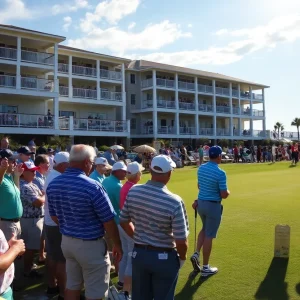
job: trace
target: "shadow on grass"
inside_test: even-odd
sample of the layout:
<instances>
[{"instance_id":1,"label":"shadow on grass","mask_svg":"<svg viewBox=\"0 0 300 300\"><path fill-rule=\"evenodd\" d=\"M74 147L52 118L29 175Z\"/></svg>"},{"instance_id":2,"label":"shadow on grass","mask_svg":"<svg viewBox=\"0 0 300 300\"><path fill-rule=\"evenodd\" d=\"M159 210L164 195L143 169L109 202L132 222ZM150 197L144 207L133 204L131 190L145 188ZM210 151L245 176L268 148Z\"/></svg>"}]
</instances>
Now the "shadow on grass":
<instances>
[{"instance_id":1,"label":"shadow on grass","mask_svg":"<svg viewBox=\"0 0 300 300\"><path fill-rule=\"evenodd\" d=\"M297 166L295 165L290 165L289 168L293 168Z\"/></svg>"},{"instance_id":2,"label":"shadow on grass","mask_svg":"<svg viewBox=\"0 0 300 300\"><path fill-rule=\"evenodd\" d=\"M198 274L199 278L188 279L185 285L180 292L175 297L176 300L180 300L185 299L183 300L192 299L193 296L198 290L201 285L211 277L206 277L202 278Z\"/></svg>"},{"instance_id":3,"label":"shadow on grass","mask_svg":"<svg viewBox=\"0 0 300 300\"><path fill-rule=\"evenodd\" d=\"M300 295L300 283L298 283L295 288L296 292Z\"/></svg>"},{"instance_id":4,"label":"shadow on grass","mask_svg":"<svg viewBox=\"0 0 300 300\"><path fill-rule=\"evenodd\" d=\"M261 283L255 295L255 299L272 299L288 300L289 296L287 292L287 288L288 284L285 282L285 278L287 270L288 263L288 259L280 258L273 258L272 262L264 279Z\"/></svg>"}]
</instances>

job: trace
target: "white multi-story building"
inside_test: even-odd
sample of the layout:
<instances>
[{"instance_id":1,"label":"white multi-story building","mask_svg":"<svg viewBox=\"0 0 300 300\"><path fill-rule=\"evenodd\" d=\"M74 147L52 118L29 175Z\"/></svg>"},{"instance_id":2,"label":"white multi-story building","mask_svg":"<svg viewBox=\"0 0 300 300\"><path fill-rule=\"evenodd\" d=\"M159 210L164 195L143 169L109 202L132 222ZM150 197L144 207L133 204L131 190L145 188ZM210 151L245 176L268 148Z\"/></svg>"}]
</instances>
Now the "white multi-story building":
<instances>
[{"instance_id":1,"label":"white multi-story building","mask_svg":"<svg viewBox=\"0 0 300 300\"><path fill-rule=\"evenodd\" d=\"M266 138L265 105L264 90L267 86L213 73L145 61L134 61L59 45L66 39L63 37L6 25L0 25L0 120L1 134L17 135L20 139L23 135L38 136L42 139L48 136L58 135L74 137L75 142L97 140L97 144L107 144L115 142L129 143L130 138L135 145L138 141L149 141L160 138L182 141L203 138L214 140L221 139L242 140L260 140ZM256 122L260 122L261 131L253 129Z\"/></svg>"}]
</instances>

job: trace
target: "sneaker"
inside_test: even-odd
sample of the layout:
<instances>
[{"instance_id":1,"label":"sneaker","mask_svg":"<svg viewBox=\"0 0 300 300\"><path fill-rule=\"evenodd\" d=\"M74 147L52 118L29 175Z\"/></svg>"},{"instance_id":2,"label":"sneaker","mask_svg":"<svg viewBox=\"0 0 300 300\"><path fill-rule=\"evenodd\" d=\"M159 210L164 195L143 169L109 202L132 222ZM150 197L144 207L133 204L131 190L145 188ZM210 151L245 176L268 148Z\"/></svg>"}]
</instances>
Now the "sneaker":
<instances>
[{"instance_id":1,"label":"sneaker","mask_svg":"<svg viewBox=\"0 0 300 300\"><path fill-rule=\"evenodd\" d=\"M201 269L199 259L199 254L196 252L191 256L190 260L193 266L194 271L201 272Z\"/></svg>"},{"instance_id":2,"label":"sneaker","mask_svg":"<svg viewBox=\"0 0 300 300\"><path fill-rule=\"evenodd\" d=\"M216 274L218 272L218 268L209 266L210 267L203 267L202 270L201 276L204 277L210 276Z\"/></svg>"}]
</instances>

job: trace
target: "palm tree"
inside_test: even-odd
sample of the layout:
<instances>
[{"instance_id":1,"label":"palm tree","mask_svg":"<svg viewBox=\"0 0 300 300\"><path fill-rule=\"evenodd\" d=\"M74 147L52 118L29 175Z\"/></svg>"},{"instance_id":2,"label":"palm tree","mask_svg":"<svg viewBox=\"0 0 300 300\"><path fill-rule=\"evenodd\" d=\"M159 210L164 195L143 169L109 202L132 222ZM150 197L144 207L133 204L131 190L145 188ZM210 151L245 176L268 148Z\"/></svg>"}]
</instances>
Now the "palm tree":
<instances>
[{"instance_id":1,"label":"palm tree","mask_svg":"<svg viewBox=\"0 0 300 300\"><path fill-rule=\"evenodd\" d=\"M296 126L297 127L298 137L298 142L300 139L300 134L299 130L300 124L300 118L296 118L292 121L291 126Z\"/></svg>"},{"instance_id":2,"label":"palm tree","mask_svg":"<svg viewBox=\"0 0 300 300\"><path fill-rule=\"evenodd\" d=\"M284 125L282 123L278 122L276 122L274 126L274 129L278 136L278 139L280 139L280 132L284 130Z\"/></svg>"},{"instance_id":3,"label":"palm tree","mask_svg":"<svg viewBox=\"0 0 300 300\"><path fill-rule=\"evenodd\" d=\"M52 144L59 147L62 150L60 151L65 151L66 147L70 145L71 141L72 140L68 137L62 136L53 136L51 139L51 144Z\"/></svg>"}]
</instances>

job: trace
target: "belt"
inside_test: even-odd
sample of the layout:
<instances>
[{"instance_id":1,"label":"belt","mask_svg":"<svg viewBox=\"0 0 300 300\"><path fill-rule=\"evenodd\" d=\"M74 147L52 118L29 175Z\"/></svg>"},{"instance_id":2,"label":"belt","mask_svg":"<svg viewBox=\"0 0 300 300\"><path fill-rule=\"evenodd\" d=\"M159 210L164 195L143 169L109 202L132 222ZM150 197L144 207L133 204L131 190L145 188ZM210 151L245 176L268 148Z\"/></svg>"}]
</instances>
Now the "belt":
<instances>
[{"instance_id":1,"label":"belt","mask_svg":"<svg viewBox=\"0 0 300 300\"><path fill-rule=\"evenodd\" d=\"M33 219L42 218L45 216L43 215L36 217L21 217L25 219L25 218L28 219Z\"/></svg>"},{"instance_id":2,"label":"belt","mask_svg":"<svg viewBox=\"0 0 300 300\"><path fill-rule=\"evenodd\" d=\"M173 252L171 251L176 250L176 248L171 248L157 247L149 245L140 244L136 244L135 242L134 247L143 249L148 250L148 249L151 250L159 251L164 252Z\"/></svg>"},{"instance_id":3,"label":"belt","mask_svg":"<svg viewBox=\"0 0 300 300\"><path fill-rule=\"evenodd\" d=\"M17 222L21 221L20 220L20 218L11 219L1 218L0 217L1 221Z\"/></svg>"},{"instance_id":4,"label":"belt","mask_svg":"<svg viewBox=\"0 0 300 300\"><path fill-rule=\"evenodd\" d=\"M103 239L103 237L96 238L92 239L82 239L78 238L65 235L65 236L69 238L74 239L85 241L95 241Z\"/></svg>"}]
</instances>

